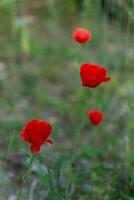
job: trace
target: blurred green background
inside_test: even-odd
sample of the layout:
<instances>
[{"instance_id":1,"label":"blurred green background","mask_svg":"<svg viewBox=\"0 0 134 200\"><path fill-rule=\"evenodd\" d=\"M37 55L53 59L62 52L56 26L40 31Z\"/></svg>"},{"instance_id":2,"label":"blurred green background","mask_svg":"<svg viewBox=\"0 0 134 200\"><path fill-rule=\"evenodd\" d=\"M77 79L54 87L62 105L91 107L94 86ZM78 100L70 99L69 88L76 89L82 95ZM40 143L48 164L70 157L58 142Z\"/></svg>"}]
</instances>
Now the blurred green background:
<instances>
[{"instance_id":1,"label":"blurred green background","mask_svg":"<svg viewBox=\"0 0 134 200\"><path fill-rule=\"evenodd\" d=\"M29 151L27 150L29 145L22 142L19 134L21 129L30 119L37 118L51 122L54 128L52 136L54 142L54 146L44 145L42 152L37 158L33 165L27 181L24 186L22 199L31 200L134 200L134 83L134 0L0 0L0 111L0 200L16 200L20 182L20 178L23 170L27 165ZM79 72L80 64L84 62L94 62L106 67L108 70L108 75L113 78L108 84L104 84L95 89L82 88ZM90 30L93 36L93 40L82 47L72 39L72 32L77 26L81 26ZM99 127L93 127L86 117L86 111L91 108L96 108L105 112L105 119ZM7 170L4 169L4 164L7 158ZM80 125L84 115L85 118L81 128ZM79 141L76 148L74 148L75 141Z\"/></svg>"}]
</instances>

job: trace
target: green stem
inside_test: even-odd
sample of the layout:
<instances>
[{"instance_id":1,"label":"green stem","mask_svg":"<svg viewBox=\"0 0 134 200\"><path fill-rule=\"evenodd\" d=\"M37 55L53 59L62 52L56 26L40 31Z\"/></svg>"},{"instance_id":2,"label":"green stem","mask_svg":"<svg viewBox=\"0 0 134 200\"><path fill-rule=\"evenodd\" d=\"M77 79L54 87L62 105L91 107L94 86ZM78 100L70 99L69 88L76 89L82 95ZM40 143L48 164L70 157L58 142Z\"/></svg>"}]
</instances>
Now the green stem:
<instances>
[{"instance_id":1,"label":"green stem","mask_svg":"<svg viewBox=\"0 0 134 200\"><path fill-rule=\"evenodd\" d=\"M83 115L79 128L79 132L77 136L77 138L75 142L71 157L69 164L69 174L70 174L66 189L66 193L65 197L66 195L65 200L69 199L68 198L68 196L70 184L70 180L72 168L72 164L74 157L76 153L77 147L79 144L81 140L80 133L81 133L81 129L82 129L85 118L85 115Z\"/></svg>"},{"instance_id":2,"label":"green stem","mask_svg":"<svg viewBox=\"0 0 134 200\"><path fill-rule=\"evenodd\" d=\"M52 194L53 197L55 190L55 189L52 178L52 175L48 167L47 171L48 170L49 177L49 181L51 190L50 194ZM51 193L51 192L52 192L53 193Z\"/></svg>"},{"instance_id":3,"label":"green stem","mask_svg":"<svg viewBox=\"0 0 134 200\"><path fill-rule=\"evenodd\" d=\"M7 167L7 161L12 147L15 137L15 132L13 132L13 134L11 136L7 150L7 151L4 157L5 159L4 166L5 171Z\"/></svg>"},{"instance_id":4,"label":"green stem","mask_svg":"<svg viewBox=\"0 0 134 200\"><path fill-rule=\"evenodd\" d=\"M19 192L18 196L18 200L22 199L21 198L22 191L24 183L25 183L26 179L31 167L33 162L35 158L35 155L33 154L29 163L29 165L27 169L24 174L23 174L21 183Z\"/></svg>"},{"instance_id":5,"label":"green stem","mask_svg":"<svg viewBox=\"0 0 134 200\"><path fill-rule=\"evenodd\" d=\"M71 158L69 164L69 178L66 189L65 200L68 200L68 196L70 184L71 175L72 171L72 165L75 155L76 153L77 155L77 148L81 141L81 136L80 138L81 132L81 130L84 124L86 117L86 113L88 104L88 100L85 104L85 106L83 110L84 110L83 112L81 121L78 127L78 130L76 131L77 133L78 134L76 139L74 145L71 155Z\"/></svg>"}]
</instances>

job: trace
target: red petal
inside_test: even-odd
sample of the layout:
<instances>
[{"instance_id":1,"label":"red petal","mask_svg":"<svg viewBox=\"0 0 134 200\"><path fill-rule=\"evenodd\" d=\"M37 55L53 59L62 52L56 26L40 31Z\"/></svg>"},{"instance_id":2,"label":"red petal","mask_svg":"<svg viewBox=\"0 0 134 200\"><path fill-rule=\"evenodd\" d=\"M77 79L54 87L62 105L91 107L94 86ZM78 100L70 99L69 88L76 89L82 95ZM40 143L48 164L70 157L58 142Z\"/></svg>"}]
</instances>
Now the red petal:
<instances>
[{"instance_id":1,"label":"red petal","mask_svg":"<svg viewBox=\"0 0 134 200\"><path fill-rule=\"evenodd\" d=\"M84 43L88 41L89 40L91 40L91 36L92 38L90 31L87 30L83 28L79 27L77 28L73 31L73 32L72 36L74 40L80 43Z\"/></svg>"},{"instance_id":2,"label":"red petal","mask_svg":"<svg viewBox=\"0 0 134 200\"><path fill-rule=\"evenodd\" d=\"M45 141L52 145L54 142L50 139L48 139Z\"/></svg>"},{"instance_id":3,"label":"red petal","mask_svg":"<svg viewBox=\"0 0 134 200\"><path fill-rule=\"evenodd\" d=\"M110 80L111 78L110 77L106 77L104 80L104 82L106 82Z\"/></svg>"},{"instance_id":4,"label":"red petal","mask_svg":"<svg viewBox=\"0 0 134 200\"><path fill-rule=\"evenodd\" d=\"M30 147L30 149L32 153L36 153L40 150L40 146L44 143L45 143L45 142L51 133L52 131L52 126L47 122L40 120L32 120L28 122L22 130L21 133L20 133L23 140L28 142L32 144ZM47 141L51 144L54 143L50 140Z\"/></svg>"},{"instance_id":5,"label":"red petal","mask_svg":"<svg viewBox=\"0 0 134 200\"><path fill-rule=\"evenodd\" d=\"M104 114L101 112L96 110L92 110L87 113L87 114L89 118L89 119L93 125L97 125L96 126L100 124L100 123L103 119L104 118Z\"/></svg>"},{"instance_id":6,"label":"red petal","mask_svg":"<svg viewBox=\"0 0 134 200\"><path fill-rule=\"evenodd\" d=\"M40 146L34 144L33 143L30 147L31 152L34 153L38 153L40 150Z\"/></svg>"},{"instance_id":7,"label":"red petal","mask_svg":"<svg viewBox=\"0 0 134 200\"><path fill-rule=\"evenodd\" d=\"M25 141L29 141L29 135L24 131L26 130L22 130L20 134L23 140Z\"/></svg>"}]
</instances>

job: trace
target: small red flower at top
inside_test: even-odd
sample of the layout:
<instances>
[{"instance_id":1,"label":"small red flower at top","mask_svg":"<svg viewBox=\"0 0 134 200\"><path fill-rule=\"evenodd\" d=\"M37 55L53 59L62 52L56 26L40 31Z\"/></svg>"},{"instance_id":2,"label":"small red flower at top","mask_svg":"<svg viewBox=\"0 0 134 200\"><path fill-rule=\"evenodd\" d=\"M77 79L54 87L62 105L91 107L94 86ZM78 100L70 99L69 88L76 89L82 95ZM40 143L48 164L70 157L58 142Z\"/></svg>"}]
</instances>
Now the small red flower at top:
<instances>
[{"instance_id":1,"label":"small red flower at top","mask_svg":"<svg viewBox=\"0 0 134 200\"><path fill-rule=\"evenodd\" d=\"M84 28L79 27L77 28L73 31L72 36L75 41L79 43L85 43L90 40L91 40L92 37L90 31L89 31Z\"/></svg>"},{"instance_id":2,"label":"small red flower at top","mask_svg":"<svg viewBox=\"0 0 134 200\"><path fill-rule=\"evenodd\" d=\"M50 133L51 135L52 130L52 126L47 122L46 122L39 120L34 119L30 121L23 127L23 129L21 131L21 138L25 141L30 143L31 144L30 149L32 153L38 153L40 150L41 145L45 143L46 142L51 143L49 144L53 144L53 140L52 142L49 138Z\"/></svg>"},{"instance_id":3,"label":"small red flower at top","mask_svg":"<svg viewBox=\"0 0 134 200\"><path fill-rule=\"evenodd\" d=\"M87 63L83 64L82 63L80 70L80 74L82 82L82 85L86 87L94 88L105 82L109 81L110 79L111 78L106 76L107 70L103 67L97 64Z\"/></svg>"},{"instance_id":4,"label":"small red flower at top","mask_svg":"<svg viewBox=\"0 0 134 200\"><path fill-rule=\"evenodd\" d=\"M100 123L103 119L104 118L104 114L101 112L96 110L92 110L87 113L89 119L92 124L96 126L100 124Z\"/></svg>"}]
</instances>

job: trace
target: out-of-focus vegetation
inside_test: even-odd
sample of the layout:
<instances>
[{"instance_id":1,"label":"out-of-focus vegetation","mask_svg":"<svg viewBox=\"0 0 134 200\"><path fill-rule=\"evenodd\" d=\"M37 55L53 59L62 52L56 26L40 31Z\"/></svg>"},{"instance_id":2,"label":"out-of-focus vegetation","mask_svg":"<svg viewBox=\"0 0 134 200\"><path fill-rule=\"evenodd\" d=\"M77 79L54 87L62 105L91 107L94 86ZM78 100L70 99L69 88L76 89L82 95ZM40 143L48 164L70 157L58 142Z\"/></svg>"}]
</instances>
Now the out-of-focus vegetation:
<instances>
[{"instance_id":1,"label":"out-of-focus vegetation","mask_svg":"<svg viewBox=\"0 0 134 200\"><path fill-rule=\"evenodd\" d=\"M43 151L38 157L32 168L28 181L25 185L22 199L41 200L134 200L134 152L134 91L133 87L134 53L134 0L128 0L38 0L0 0L0 17L1 21L0 30L0 132L0 155L1 159L0 164L0 200L16 200L17 196L20 180L28 153L27 149L28 145L23 143L20 138L19 134L22 127L26 122L32 118L37 118L49 121L54 125L53 138L56 143L52 146L44 145ZM93 90L82 87L79 75L79 67L82 62L95 62L100 64L106 66L112 79L110 83L101 86ZM71 36L73 29L79 25L88 29L92 32L93 37L92 41L87 44L82 48L72 40ZM105 119L99 127L92 127L86 117L86 110L93 107L100 109L105 112ZM14 138L8 157L7 168L6 173L3 168L9 143L11 138ZM73 149L75 142L80 134L80 142L75 151ZM78 127L84 114L85 119L82 127ZM72 157L73 150L73 160L72 165L70 164ZM81 132L79 135L79 128L81 128Z\"/></svg>"}]
</instances>

